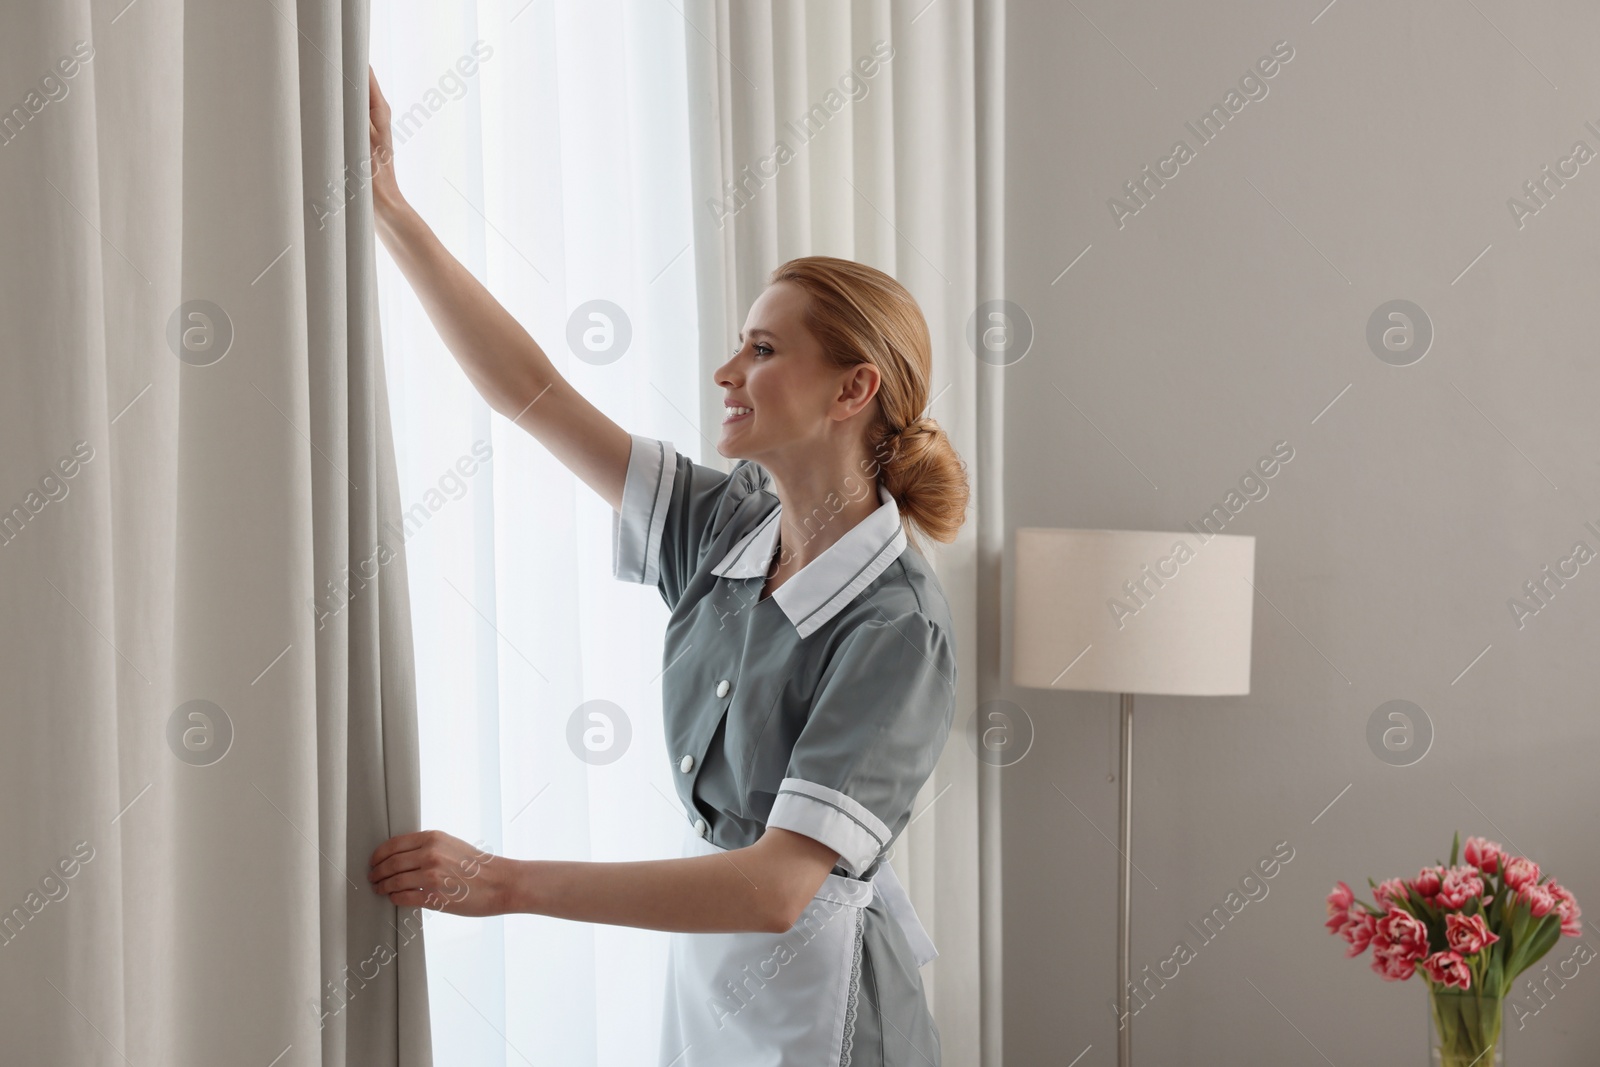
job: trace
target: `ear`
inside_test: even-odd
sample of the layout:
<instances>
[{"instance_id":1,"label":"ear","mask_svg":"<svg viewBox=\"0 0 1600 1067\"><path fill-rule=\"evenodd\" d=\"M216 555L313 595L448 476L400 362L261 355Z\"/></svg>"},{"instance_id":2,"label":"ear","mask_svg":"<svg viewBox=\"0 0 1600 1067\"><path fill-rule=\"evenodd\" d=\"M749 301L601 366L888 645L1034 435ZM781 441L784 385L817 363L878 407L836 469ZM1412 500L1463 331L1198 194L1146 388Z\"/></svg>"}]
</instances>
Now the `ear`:
<instances>
[{"instance_id":1,"label":"ear","mask_svg":"<svg viewBox=\"0 0 1600 1067\"><path fill-rule=\"evenodd\" d=\"M851 418L871 405L878 392L881 382L881 374L877 367L867 361L852 366L841 373L834 405L836 418L841 420Z\"/></svg>"}]
</instances>

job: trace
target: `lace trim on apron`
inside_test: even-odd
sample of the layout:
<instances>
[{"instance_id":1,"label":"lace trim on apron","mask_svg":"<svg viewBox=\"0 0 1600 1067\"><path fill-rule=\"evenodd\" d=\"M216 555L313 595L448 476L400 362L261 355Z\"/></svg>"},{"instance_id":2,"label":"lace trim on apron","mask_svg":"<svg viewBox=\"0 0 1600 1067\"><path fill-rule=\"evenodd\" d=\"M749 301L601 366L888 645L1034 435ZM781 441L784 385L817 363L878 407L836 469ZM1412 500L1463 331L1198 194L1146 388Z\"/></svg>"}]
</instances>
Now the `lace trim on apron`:
<instances>
[{"instance_id":1,"label":"lace trim on apron","mask_svg":"<svg viewBox=\"0 0 1600 1067\"><path fill-rule=\"evenodd\" d=\"M854 945L850 975L846 1017L840 1062L840 1067L851 1067L854 1033L858 1010L858 1001L861 971L865 909L858 909L856 916Z\"/></svg>"}]
</instances>

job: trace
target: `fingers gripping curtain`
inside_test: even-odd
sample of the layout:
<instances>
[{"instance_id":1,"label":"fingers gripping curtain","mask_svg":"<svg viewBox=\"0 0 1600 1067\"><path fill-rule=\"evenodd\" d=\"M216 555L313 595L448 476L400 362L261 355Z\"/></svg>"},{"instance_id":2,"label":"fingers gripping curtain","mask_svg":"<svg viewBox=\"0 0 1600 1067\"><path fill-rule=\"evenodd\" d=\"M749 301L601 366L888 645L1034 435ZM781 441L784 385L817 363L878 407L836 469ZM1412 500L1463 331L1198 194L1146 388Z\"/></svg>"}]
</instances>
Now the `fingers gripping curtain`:
<instances>
[{"instance_id":1,"label":"fingers gripping curtain","mask_svg":"<svg viewBox=\"0 0 1600 1067\"><path fill-rule=\"evenodd\" d=\"M0 808L0 1060L22 1063L211 1065L215 1063L430 1064L421 916L393 908L367 886L366 858L386 836L417 829L417 759L405 564L375 305L370 212L361 177L367 142L365 2L272 0L246 5L79 2L8 9L0 44L0 500Z\"/></svg>"}]
</instances>

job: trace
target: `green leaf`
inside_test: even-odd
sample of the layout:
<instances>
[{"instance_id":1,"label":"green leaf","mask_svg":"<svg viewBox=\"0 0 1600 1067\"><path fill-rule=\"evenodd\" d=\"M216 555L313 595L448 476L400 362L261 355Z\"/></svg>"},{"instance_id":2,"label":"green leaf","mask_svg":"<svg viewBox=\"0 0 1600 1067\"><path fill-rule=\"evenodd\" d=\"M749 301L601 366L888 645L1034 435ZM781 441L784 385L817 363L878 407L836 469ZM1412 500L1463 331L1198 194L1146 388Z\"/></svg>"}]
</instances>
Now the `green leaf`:
<instances>
[{"instance_id":1,"label":"green leaf","mask_svg":"<svg viewBox=\"0 0 1600 1067\"><path fill-rule=\"evenodd\" d=\"M1512 904L1508 904L1509 910L1508 919L1505 923L1506 929L1502 937L1504 947L1508 980L1513 979L1521 970L1516 965L1522 946L1524 925L1526 916L1525 909L1518 909Z\"/></svg>"},{"instance_id":2,"label":"green leaf","mask_svg":"<svg viewBox=\"0 0 1600 1067\"><path fill-rule=\"evenodd\" d=\"M1454 835L1452 847L1450 864L1452 867L1456 865L1459 852L1460 844L1459 830L1457 830Z\"/></svg>"},{"instance_id":3,"label":"green leaf","mask_svg":"<svg viewBox=\"0 0 1600 1067\"><path fill-rule=\"evenodd\" d=\"M1560 937L1560 920L1557 912L1551 912L1539 920L1539 924L1531 935L1528 945L1524 969L1533 966L1551 949Z\"/></svg>"},{"instance_id":4,"label":"green leaf","mask_svg":"<svg viewBox=\"0 0 1600 1067\"><path fill-rule=\"evenodd\" d=\"M1485 971L1483 989L1485 995L1499 999L1504 997L1507 985L1503 977L1503 962L1500 954L1491 951L1499 945L1492 945L1490 949L1488 962Z\"/></svg>"}]
</instances>

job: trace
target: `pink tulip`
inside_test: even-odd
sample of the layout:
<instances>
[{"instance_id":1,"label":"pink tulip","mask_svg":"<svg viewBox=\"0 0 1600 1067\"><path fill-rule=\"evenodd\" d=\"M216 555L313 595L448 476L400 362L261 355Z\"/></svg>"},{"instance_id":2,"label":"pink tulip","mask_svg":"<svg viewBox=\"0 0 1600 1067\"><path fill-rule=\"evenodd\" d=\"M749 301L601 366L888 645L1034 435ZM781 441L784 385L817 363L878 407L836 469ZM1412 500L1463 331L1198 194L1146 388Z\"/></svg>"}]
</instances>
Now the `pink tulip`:
<instances>
[{"instance_id":1,"label":"pink tulip","mask_svg":"<svg viewBox=\"0 0 1600 1067\"><path fill-rule=\"evenodd\" d=\"M1499 936L1489 931L1482 915L1464 916L1458 913L1446 914L1446 939L1450 948L1462 956L1474 955L1489 945L1499 940Z\"/></svg>"},{"instance_id":2,"label":"pink tulip","mask_svg":"<svg viewBox=\"0 0 1600 1067\"><path fill-rule=\"evenodd\" d=\"M1442 883L1443 869L1439 867L1423 867L1412 883L1412 888L1416 890L1419 895L1425 898L1431 898L1438 893Z\"/></svg>"},{"instance_id":3,"label":"pink tulip","mask_svg":"<svg viewBox=\"0 0 1600 1067\"><path fill-rule=\"evenodd\" d=\"M1488 874L1498 873L1498 866L1503 850L1498 842L1490 841L1482 837L1469 837L1464 846L1464 857L1467 863Z\"/></svg>"},{"instance_id":4,"label":"pink tulip","mask_svg":"<svg viewBox=\"0 0 1600 1067\"><path fill-rule=\"evenodd\" d=\"M1419 919L1396 907L1390 906L1386 915L1376 921L1372 941L1375 954L1392 955L1415 962L1427 953L1428 940L1426 926Z\"/></svg>"},{"instance_id":5,"label":"pink tulip","mask_svg":"<svg viewBox=\"0 0 1600 1067\"><path fill-rule=\"evenodd\" d=\"M1557 908L1558 899L1548 886L1530 882L1517 889L1517 899L1527 905L1532 916L1537 918L1545 916Z\"/></svg>"},{"instance_id":6,"label":"pink tulip","mask_svg":"<svg viewBox=\"0 0 1600 1067\"><path fill-rule=\"evenodd\" d=\"M1582 935L1583 927L1581 920L1581 910L1571 892L1553 880L1545 884L1556 900L1556 909L1561 918L1561 930L1563 935L1576 937Z\"/></svg>"},{"instance_id":7,"label":"pink tulip","mask_svg":"<svg viewBox=\"0 0 1600 1067\"><path fill-rule=\"evenodd\" d=\"M1405 980L1413 975L1417 962L1425 956L1427 951L1427 933L1425 925L1409 913L1391 905L1383 918L1376 920L1370 941L1373 951L1372 969L1389 981Z\"/></svg>"},{"instance_id":8,"label":"pink tulip","mask_svg":"<svg viewBox=\"0 0 1600 1067\"><path fill-rule=\"evenodd\" d=\"M1483 895L1484 883L1476 868L1469 866L1457 866L1449 869L1445 874L1436 897L1436 903L1446 908L1457 909L1464 907L1468 901Z\"/></svg>"},{"instance_id":9,"label":"pink tulip","mask_svg":"<svg viewBox=\"0 0 1600 1067\"><path fill-rule=\"evenodd\" d=\"M1397 981L1409 979L1415 972L1416 960L1385 954L1381 955L1375 952L1371 965L1372 970L1388 981Z\"/></svg>"},{"instance_id":10,"label":"pink tulip","mask_svg":"<svg viewBox=\"0 0 1600 1067\"><path fill-rule=\"evenodd\" d=\"M1339 881L1327 897L1327 908L1328 918L1325 924L1330 934L1340 935L1343 928L1353 921L1352 913L1355 897L1349 886L1344 881Z\"/></svg>"},{"instance_id":11,"label":"pink tulip","mask_svg":"<svg viewBox=\"0 0 1600 1067\"><path fill-rule=\"evenodd\" d=\"M1381 906L1389 904L1402 905L1408 900L1406 881L1400 878L1393 878L1380 883L1374 890L1374 898Z\"/></svg>"},{"instance_id":12,"label":"pink tulip","mask_svg":"<svg viewBox=\"0 0 1600 1067\"><path fill-rule=\"evenodd\" d=\"M1527 857L1514 857L1507 860L1505 866L1504 880L1511 889L1520 890L1526 885L1538 882L1540 876L1539 865Z\"/></svg>"},{"instance_id":13,"label":"pink tulip","mask_svg":"<svg viewBox=\"0 0 1600 1067\"><path fill-rule=\"evenodd\" d=\"M1454 951L1444 951L1435 953L1424 960L1422 965L1426 973L1434 982L1447 987L1456 987L1464 990L1470 987L1471 974L1468 966L1460 954Z\"/></svg>"},{"instance_id":14,"label":"pink tulip","mask_svg":"<svg viewBox=\"0 0 1600 1067\"><path fill-rule=\"evenodd\" d=\"M1356 956L1362 953L1373 939L1376 931L1376 917L1363 909L1339 933L1351 946L1346 952L1347 958Z\"/></svg>"}]
</instances>

